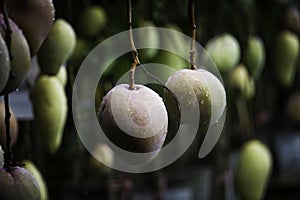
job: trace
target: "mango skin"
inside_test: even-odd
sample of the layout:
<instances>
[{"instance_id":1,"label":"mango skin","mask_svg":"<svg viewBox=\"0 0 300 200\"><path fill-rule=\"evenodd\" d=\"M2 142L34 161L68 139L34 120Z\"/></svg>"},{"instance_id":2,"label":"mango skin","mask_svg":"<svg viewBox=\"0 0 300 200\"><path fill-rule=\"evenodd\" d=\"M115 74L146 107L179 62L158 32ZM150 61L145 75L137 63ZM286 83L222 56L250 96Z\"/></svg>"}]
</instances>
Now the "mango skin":
<instances>
[{"instance_id":1,"label":"mango skin","mask_svg":"<svg viewBox=\"0 0 300 200\"><path fill-rule=\"evenodd\" d=\"M65 123L66 122L68 106L67 105L67 98L65 94L64 88L56 77L53 76L41 75L31 90L30 97L32 101L33 113L34 113L36 130L41 143L46 151L51 154L55 153L61 145Z\"/></svg>"},{"instance_id":2,"label":"mango skin","mask_svg":"<svg viewBox=\"0 0 300 200\"><path fill-rule=\"evenodd\" d=\"M4 39L2 35L0 33L0 53L1 51L0 58L0 64L1 62L0 71L0 93L5 86L7 82L9 77L10 65L9 53L7 47L7 46Z\"/></svg>"},{"instance_id":3,"label":"mango skin","mask_svg":"<svg viewBox=\"0 0 300 200\"><path fill-rule=\"evenodd\" d=\"M239 64L239 65L230 71L229 78L229 84L230 88L240 96L241 96L247 99L251 99L254 97L255 93L255 84L254 79L250 76L246 67L244 64Z\"/></svg>"},{"instance_id":4,"label":"mango skin","mask_svg":"<svg viewBox=\"0 0 300 200\"><path fill-rule=\"evenodd\" d=\"M247 46L243 55L243 62L249 70L250 74L256 79L258 79L264 67L266 54L264 44L262 40L259 36L255 36L253 35L248 37Z\"/></svg>"},{"instance_id":5,"label":"mango skin","mask_svg":"<svg viewBox=\"0 0 300 200\"><path fill-rule=\"evenodd\" d=\"M167 80L166 85L174 94L176 96L181 107L183 107L179 109L186 108L183 110L194 110L198 108L193 108L193 102L198 104L200 114L199 125L199 131L201 134L205 134L209 126L211 117L211 97L209 92L209 88L200 72L193 70L187 69L183 69L178 71ZM170 109L171 113L168 115L174 116L175 119L179 120L179 113L174 112L179 110L175 107L177 107L172 96L167 92L165 92L165 99L167 105L169 104ZM182 121L182 123L188 123L188 121Z\"/></svg>"},{"instance_id":6,"label":"mango skin","mask_svg":"<svg viewBox=\"0 0 300 200\"><path fill-rule=\"evenodd\" d=\"M224 112L226 105L226 93L224 87L217 77L208 71L203 69L193 70L187 69L183 69L178 71L167 80L166 85L174 94L177 97L180 109L189 119L181 119L181 124L187 123L191 120L196 120L190 118L189 114L190 110L196 111L193 105L198 105L200 116L198 124L198 133L192 147L185 154L181 160L184 162L192 158L199 150L199 148L209 127L218 122L218 121ZM168 109L171 122L179 122L179 111L177 107L177 104L169 92L165 91L165 101ZM177 132L177 129L173 130L171 126L171 132L167 134L170 135L175 134L172 132ZM183 144L179 142L178 146L182 146Z\"/></svg>"},{"instance_id":7,"label":"mango skin","mask_svg":"<svg viewBox=\"0 0 300 200\"><path fill-rule=\"evenodd\" d=\"M80 35L87 38L88 39L92 39L97 36L98 33L103 29L107 22L107 16L105 10L100 6L90 6L82 12L79 16L77 20L77 28L79 35Z\"/></svg>"},{"instance_id":8,"label":"mango skin","mask_svg":"<svg viewBox=\"0 0 300 200\"><path fill-rule=\"evenodd\" d=\"M74 51L76 43L76 36L72 26L65 20L60 18L55 21L47 37L39 50L37 54L39 66L43 74L53 75L57 74L60 68L71 56Z\"/></svg>"},{"instance_id":9,"label":"mango skin","mask_svg":"<svg viewBox=\"0 0 300 200\"><path fill-rule=\"evenodd\" d=\"M60 82L65 88L68 80L68 76L66 67L64 65L62 66L61 66L58 72L55 76Z\"/></svg>"},{"instance_id":10,"label":"mango skin","mask_svg":"<svg viewBox=\"0 0 300 200\"><path fill-rule=\"evenodd\" d=\"M223 34L215 36L208 41L205 46L205 49L220 71L220 72L224 73L227 72L237 65L239 61L241 56L241 52L239 43L237 39L232 35L228 33L223 33Z\"/></svg>"},{"instance_id":11,"label":"mango skin","mask_svg":"<svg viewBox=\"0 0 300 200\"><path fill-rule=\"evenodd\" d=\"M34 55L39 49L41 45L47 36L52 26L55 15L55 9L52 0L28 0L24 1L16 0L10 0L6 1L6 5L9 17L18 25L23 32L28 42L30 49L31 55Z\"/></svg>"},{"instance_id":12,"label":"mango skin","mask_svg":"<svg viewBox=\"0 0 300 200\"><path fill-rule=\"evenodd\" d=\"M40 191L41 200L47 200L48 198L48 191L46 183L41 173L37 167L32 161L28 160L25 160L21 162L26 165L23 167L28 170L28 171L32 173L36 180L39 187Z\"/></svg>"},{"instance_id":13,"label":"mango skin","mask_svg":"<svg viewBox=\"0 0 300 200\"><path fill-rule=\"evenodd\" d=\"M264 199L265 192L270 176L272 169L273 164L272 157L271 153L267 146L258 140L253 139L248 141L242 146L238 160L237 166L235 174L235 182L236 190L240 196L244 200L257 200Z\"/></svg>"},{"instance_id":14,"label":"mango skin","mask_svg":"<svg viewBox=\"0 0 300 200\"><path fill-rule=\"evenodd\" d=\"M166 86L176 97L178 102L176 102L173 96L169 92L165 90L164 94L170 120L171 127L167 137L174 137L177 133L178 126L181 124L190 124L193 119L198 126L197 134L191 146L188 150L180 159L179 163L183 163L190 162L195 158L199 150L199 148L210 125L212 113L212 106L211 97L208 84L207 85L205 79L200 71L196 70L186 69L181 69L176 72L171 76L167 79ZM195 121L193 114L189 114L195 112L198 107L199 111L199 117L198 121ZM180 148L184 147L184 141L179 140L179 141L176 145ZM182 118L179 112L186 117ZM173 125L174 122L178 123Z\"/></svg>"},{"instance_id":15,"label":"mango skin","mask_svg":"<svg viewBox=\"0 0 300 200\"><path fill-rule=\"evenodd\" d=\"M272 57L272 62L274 69L274 75L276 79L280 86L285 88L290 87L293 83L295 77L296 67L297 58L299 53L299 41L298 36L290 31L286 30L280 32L275 41L274 47L274 51Z\"/></svg>"},{"instance_id":16,"label":"mango skin","mask_svg":"<svg viewBox=\"0 0 300 200\"><path fill-rule=\"evenodd\" d=\"M27 73L30 67L30 50L26 39L23 34L21 29L11 20L9 18L10 27L12 31L11 38L11 42L10 46L11 50L11 58L10 63L11 75L8 80L5 86L1 92L0 95L4 95L3 94L12 92L16 90L24 80ZM4 15L0 14L0 32L5 39L6 31L6 27L3 16Z\"/></svg>"},{"instance_id":17,"label":"mango skin","mask_svg":"<svg viewBox=\"0 0 300 200\"><path fill-rule=\"evenodd\" d=\"M135 89L130 91L128 84L120 84L112 88L104 97L98 109L98 120L103 131L110 141L120 148L130 153L131 154L119 152L118 155L124 162L136 165L140 165L148 162L157 155L164 143L166 137L168 126L168 115L164 104L159 95L149 88L143 85L135 84ZM129 155L135 153L133 157ZM145 154L139 154L141 153L147 153Z\"/></svg>"},{"instance_id":18,"label":"mango skin","mask_svg":"<svg viewBox=\"0 0 300 200\"><path fill-rule=\"evenodd\" d=\"M11 172L9 172L5 169L4 168L0 168L0 198L4 200L15 200L19 199L26 200L39 200L41 199L40 194L39 187L36 180L32 174L27 170L23 168L19 167L13 167Z\"/></svg>"},{"instance_id":19,"label":"mango skin","mask_svg":"<svg viewBox=\"0 0 300 200\"><path fill-rule=\"evenodd\" d=\"M166 136L168 124L167 112L163 103L159 95L147 87L135 83L136 90L129 90L127 84L120 84L111 89L104 97L98 110L98 119L103 130L107 137L119 147L128 151L138 153L142 153L155 152L161 148L164 142ZM157 119L161 119L158 122Z\"/></svg>"},{"instance_id":20,"label":"mango skin","mask_svg":"<svg viewBox=\"0 0 300 200\"><path fill-rule=\"evenodd\" d=\"M222 83L215 75L208 71L203 69L198 69L197 71L201 73L205 81L205 83L208 87L211 99L211 116L210 125L217 123L223 114L225 110L227 104L226 99L226 92L224 87Z\"/></svg>"}]
</instances>

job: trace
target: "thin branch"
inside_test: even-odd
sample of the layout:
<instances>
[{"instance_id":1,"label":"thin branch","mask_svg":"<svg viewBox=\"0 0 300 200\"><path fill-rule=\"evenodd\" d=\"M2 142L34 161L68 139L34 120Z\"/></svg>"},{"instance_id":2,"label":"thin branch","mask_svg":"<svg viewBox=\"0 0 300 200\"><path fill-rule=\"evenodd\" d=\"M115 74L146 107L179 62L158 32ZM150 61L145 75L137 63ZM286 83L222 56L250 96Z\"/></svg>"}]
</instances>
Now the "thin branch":
<instances>
[{"instance_id":1,"label":"thin branch","mask_svg":"<svg viewBox=\"0 0 300 200\"><path fill-rule=\"evenodd\" d=\"M140 62L138 57L138 53L134 43L132 29L132 5L131 0L128 0L128 5L127 3L128 9L127 8L128 12L127 14L128 18L128 22L129 36L131 48L132 50L133 62L131 66L130 75L130 84L129 89L133 90L135 88L134 85L134 76L135 68L140 65Z\"/></svg>"},{"instance_id":2,"label":"thin branch","mask_svg":"<svg viewBox=\"0 0 300 200\"><path fill-rule=\"evenodd\" d=\"M135 88L134 83L135 85L134 80L135 74L135 70L137 66L137 65L134 61L131 65L131 68L129 74L130 81L129 88L130 90L134 90Z\"/></svg>"},{"instance_id":3,"label":"thin branch","mask_svg":"<svg viewBox=\"0 0 300 200\"><path fill-rule=\"evenodd\" d=\"M190 60L191 68L192 70L197 69L195 62L195 49L196 31L196 24L195 15L194 0L189 0L188 3L188 12L191 28L191 38L192 36L190 51Z\"/></svg>"},{"instance_id":4,"label":"thin branch","mask_svg":"<svg viewBox=\"0 0 300 200\"><path fill-rule=\"evenodd\" d=\"M4 164L4 168L9 170L12 165L12 163L13 157L12 159L11 144L10 127L10 119L11 115L9 107L9 95L7 94L4 95L5 111L5 118L6 136L6 144L4 156L5 159Z\"/></svg>"}]
</instances>

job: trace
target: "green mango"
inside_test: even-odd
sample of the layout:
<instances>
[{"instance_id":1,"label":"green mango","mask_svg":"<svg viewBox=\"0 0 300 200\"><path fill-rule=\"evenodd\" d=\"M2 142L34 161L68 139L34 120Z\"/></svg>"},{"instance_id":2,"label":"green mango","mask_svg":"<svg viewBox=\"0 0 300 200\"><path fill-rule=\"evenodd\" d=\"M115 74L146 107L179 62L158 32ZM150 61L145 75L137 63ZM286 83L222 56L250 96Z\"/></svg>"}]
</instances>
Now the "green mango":
<instances>
[{"instance_id":1,"label":"green mango","mask_svg":"<svg viewBox=\"0 0 300 200\"><path fill-rule=\"evenodd\" d=\"M280 32L275 41L272 58L272 64L274 68L274 73L275 77L280 85L280 86L285 87L290 87L293 83L295 77L296 67L296 63L299 52L299 41L298 36L290 31L286 30Z\"/></svg>"},{"instance_id":2,"label":"green mango","mask_svg":"<svg viewBox=\"0 0 300 200\"><path fill-rule=\"evenodd\" d=\"M2 168L4 164L4 150L3 152L2 148L0 144L0 168Z\"/></svg>"},{"instance_id":3,"label":"green mango","mask_svg":"<svg viewBox=\"0 0 300 200\"><path fill-rule=\"evenodd\" d=\"M1 95L7 93L9 93L17 89L23 81L30 67L30 50L27 41L22 32L18 27L13 21L9 19L10 27L12 31L11 36L10 50L11 54L10 66L11 74L5 86L0 94ZM4 39L6 36L6 25L2 13L0 16L0 32Z\"/></svg>"},{"instance_id":4,"label":"green mango","mask_svg":"<svg viewBox=\"0 0 300 200\"><path fill-rule=\"evenodd\" d=\"M66 95L63 87L57 78L53 76L41 75L37 80L31 91L30 96L32 103L34 116L34 120L38 136L42 145L47 152L52 154L56 152L61 145L64 128L67 116L67 112L68 108Z\"/></svg>"},{"instance_id":5,"label":"green mango","mask_svg":"<svg viewBox=\"0 0 300 200\"><path fill-rule=\"evenodd\" d=\"M198 69L197 71L201 73L209 90L210 95L211 99L211 114L210 125L217 123L223 114L225 110L226 104L226 92L224 87L222 83L215 75L208 71L203 69Z\"/></svg>"},{"instance_id":6,"label":"green mango","mask_svg":"<svg viewBox=\"0 0 300 200\"><path fill-rule=\"evenodd\" d=\"M36 180L39 187L40 191L41 200L47 200L48 198L48 191L46 183L41 173L37 167L32 161L28 160L25 160L21 162L26 165L23 167L28 170L28 171L32 173Z\"/></svg>"},{"instance_id":7,"label":"green mango","mask_svg":"<svg viewBox=\"0 0 300 200\"><path fill-rule=\"evenodd\" d=\"M68 80L68 76L66 67L64 65L62 66L61 66L58 72L55 76L60 82L64 88L66 85Z\"/></svg>"},{"instance_id":8,"label":"green mango","mask_svg":"<svg viewBox=\"0 0 300 200\"><path fill-rule=\"evenodd\" d=\"M220 72L224 73L229 71L238 64L241 54L240 46L238 40L232 35L228 33L223 33L223 34L215 36L208 41L205 46L205 49L220 71ZM210 59L205 57L204 57L204 59Z\"/></svg>"},{"instance_id":9,"label":"green mango","mask_svg":"<svg viewBox=\"0 0 300 200\"><path fill-rule=\"evenodd\" d=\"M6 146L6 133L5 116L5 106L3 101L1 99L0 101L0 145L4 146L2 147ZM10 116L10 134L11 140L10 145L13 146L16 142L18 138L19 125L15 114L10 107L11 118Z\"/></svg>"},{"instance_id":10,"label":"green mango","mask_svg":"<svg viewBox=\"0 0 300 200\"><path fill-rule=\"evenodd\" d=\"M10 0L5 2L6 8L7 6L8 15L22 30L28 42L30 49L31 55L33 55L37 52L50 31L55 15L55 9L52 0L28 0L24 1L16 0Z\"/></svg>"},{"instance_id":11,"label":"green mango","mask_svg":"<svg viewBox=\"0 0 300 200\"><path fill-rule=\"evenodd\" d=\"M9 53L7 47L7 46L3 37L2 38L2 34L0 34L0 53L1 51L0 58L0 64L1 62L0 71L0 93L5 86L8 80L9 76L10 66Z\"/></svg>"},{"instance_id":12,"label":"green mango","mask_svg":"<svg viewBox=\"0 0 300 200\"><path fill-rule=\"evenodd\" d=\"M243 62L249 70L250 74L256 79L258 79L260 76L265 64L266 55L265 50L264 44L262 40L259 36L249 36L248 41L247 39L247 44L242 60Z\"/></svg>"},{"instance_id":13,"label":"green mango","mask_svg":"<svg viewBox=\"0 0 300 200\"><path fill-rule=\"evenodd\" d=\"M184 108L184 110L194 110L197 108L192 108L192 102L197 101L199 108L200 113L199 126L199 132L203 135L205 134L210 125L216 124L224 112L226 105L226 93L224 87L217 77L216 78L213 74L206 70L201 69L195 70L183 69L178 71L167 80L166 85L175 95L177 97L180 109ZM165 91L166 104L168 105L170 117L178 121L179 119L177 105L174 99L170 94L171 93ZM184 121L181 123L185 123Z\"/></svg>"},{"instance_id":14,"label":"green mango","mask_svg":"<svg viewBox=\"0 0 300 200\"><path fill-rule=\"evenodd\" d=\"M250 76L247 83L245 91L245 95L246 99L251 99L255 96L256 90L255 82L253 78L253 77Z\"/></svg>"},{"instance_id":15,"label":"green mango","mask_svg":"<svg viewBox=\"0 0 300 200\"><path fill-rule=\"evenodd\" d=\"M272 156L270 151L267 146L258 140L250 140L243 144L238 159L235 174L235 184L237 192L243 200L259 200L264 199L264 196L270 176L272 169Z\"/></svg>"},{"instance_id":16,"label":"green mango","mask_svg":"<svg viewBox=\"0 0 300 200\"><path fill-rule=\"evenodd\" d=\"M187 69L183 69L178 71L167 80L166 85L174 94L177 98L178 104L170 93L165 90L164 94L170 120L170 130L168 133L168 137L173 137L177 132L176 126L174 129L174 122L182 124L190 124L192 120L197 120L189 113L193 113L198 105L199 111L198 132L191 146L180 159L179 163L185 163L194 160L197 156L201 144L210 126L218 122L224 111L226 104L226 95L225 90L221 82L211 73L202 69L195 70ZM186 145L183 138L176 144L179 149L184 148ZM187 117L180 119L179 111ZM179 109L177 108L179 103Z\"/></svg>"},{"instance_id":17,"label":"green mango","mask_svg":"<svg viewBox=\"0 0 300 200\"><path fill-rule=\"evenodd\" d=\"M79 15L79 16L77 20L77 30L80 36L86 37L88 39L92 39L96 37L99 32L103 29L107 22L107 15L104 9L100 6L91 6L87 8Z\"/></svg>"},{"instance_id":18,"label":"green mango","mask_svg":"<svg viewBox=\"0 0 300 200\"><path fill-rule=\"evenodd\" d=\"M229 85L231 89L239 95L240 95L246 98L246 99L250 99L254 96L255 92L255 84L253 78L249 76L248 70L244 64L240 64L230 71L229 78Z\"/></svg>"},{"instance_id":19,"label":"green mango","mask_svg":"<svg viewBox=\"0 0 300 200\"><path fill-rule=\"evenodd\" d=\"M7 200L39 200L41 199L39 187L36 180L32 174L27 170L23 168L19 167L13 167L10 171L6 170L8 169L0 168L0 199Z\"/></svg>"},{"instance_id":20,"label":"green mango","mask_svg":"<svg viewBox=\"0 0 300 200\"><path fill-rule=\"evenodd\" d=\"M160 150L165 140L168 126L168 115L164 104L160 96L155 92L146 86L135 84L135 89L131 90L128 84L120 84L111 89L104 97L98 109L98 120L106 136L116 145L124 150L136 153L148 153L147 156L139 159L136 157L130 158L123 154L119 155L126 163L139 164L144 163L152 159Z\"/></svg>"},{"instance_id":21,"label":"green mango","mask_svg":"<svg viewBox=\"0 0 300 200\"><path fill-rule=\"evenodd\" d=\"M39 50L37 54L38 61L42 74L54 75L58 73L59 69L71 56L74 51L76 43L76 36L74 31L72 27L68 22L61 18L55 21L47 37Z\"/></svg>"},{"instance_id":22,"label":"green mango","mask_svg":"<svg viewBox=\"0 0 300 200\"><path fill-rule=\"evenodd\" d=\"M166 85L167 88L172 91L177 98L181 110L187 112L187 110L194 111L196 108L194 106L198 105L200 114L199 125L199 129L200 135L204 135L207 131L209 127L212 113L211 112L211 97L209 91L208 85L207 85L205 80L200 72L195 70L183 69L178 71L167 80ZM169 109L169 115L177 121L179 121L179 115L176 102L174 102L174 99L169 92L165 92L165 100L166 104ZM183 121L180 123L189 123L189 121Z\"/></svg>"}]
</instances>

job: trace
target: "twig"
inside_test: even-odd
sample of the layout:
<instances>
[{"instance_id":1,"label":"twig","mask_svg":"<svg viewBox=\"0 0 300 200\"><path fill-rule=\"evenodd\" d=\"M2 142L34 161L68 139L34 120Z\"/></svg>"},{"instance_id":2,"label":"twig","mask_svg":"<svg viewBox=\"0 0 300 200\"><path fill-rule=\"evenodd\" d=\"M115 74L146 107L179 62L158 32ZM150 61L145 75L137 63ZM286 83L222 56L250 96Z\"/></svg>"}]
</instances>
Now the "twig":
<instances>
[{"instance_id":1,"label":"twig","mask_svg":"<svg viewBox=\"0 0 300 200\"><path fill-rule=\"evenodd\" d=\"M4 155L5 160L4 163L4 168L8 170L9 170L12 165L13 155L12 157L11 146L10 126L10 119L11 115L9 107L9 95L7 94L4 95L5 111L5 118L6 136L6 145Z\"/></svg>"},{"instance_id":2,"label":"twig","mask_svg":"<svg viewBox=\"0 0 300 200\"><path fill-rule=\"evenodd\" d=\"M191 69L193 70L197 69L195 62L195 49L196 31L196 26L195 13L194 4L194 0L189 0L188 3L188 14L190 22L191 28L191 38L192 36L190 51L190 59Z\"/></svg>"},{"instance_id":3,"label":"twig","mask_svg":"<svg viewBox=\"0 0 300 200\"><path fill-rule=\"evenodd\" d=\"M134 43L132 31L132 7L131 0L128 0L128 5L127 3L128 9L128 23L129 35L130 43L132 50L133 62L131 66L130 75L130 82L129 89L133 90L135 88L134 85L134 76L135 68L140 65L140 62L138 57L138 53Z\"/></svg>"}]
</instances>

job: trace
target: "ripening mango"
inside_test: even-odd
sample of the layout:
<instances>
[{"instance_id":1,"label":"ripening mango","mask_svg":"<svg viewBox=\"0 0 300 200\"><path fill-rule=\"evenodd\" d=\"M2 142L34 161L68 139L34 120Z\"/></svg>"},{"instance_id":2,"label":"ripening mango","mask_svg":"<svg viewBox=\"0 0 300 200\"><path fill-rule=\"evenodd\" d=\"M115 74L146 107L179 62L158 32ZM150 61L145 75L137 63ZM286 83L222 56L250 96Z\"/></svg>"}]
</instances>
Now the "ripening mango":
<instances>
[{"instance_id":1,"label":"ripening mango","mask_svg":"<svg viewBox=\"0 0 300 200\"><path fill-rule=\"evenodd\" d=\"M43 74L53 75L57 74L60 68L71 56L75 48L76 42L76 36L72 26L65 20L60 18L55 21L47 37L39 50L37 54L39 66Z\"/></svg>"},{"instance_id":2,"label":"ripening mango","mask_svg":"<svg viewBox=\"0 0 300 200\"><path fill-rule=\"evenodd\" d=\"M67 100L64 88L57 78L53 76L41 75L37 80L31 91L30 97L31 97L35 121L36 132L37 136L40 140L45 150L49 153L55 153L61 145L65 123L66 121L68 107L67 106Z\"/></svg>"}]
</instances>

